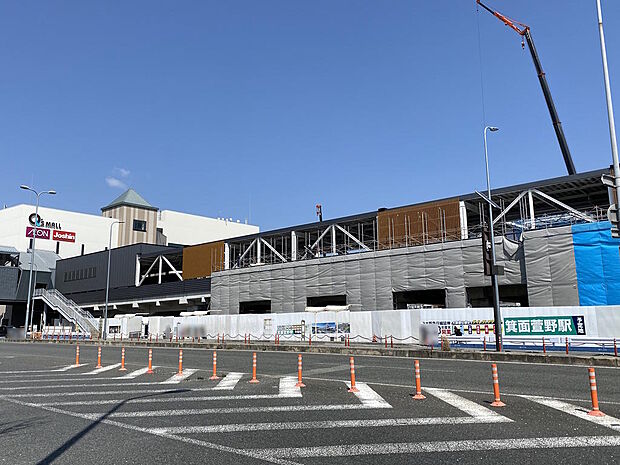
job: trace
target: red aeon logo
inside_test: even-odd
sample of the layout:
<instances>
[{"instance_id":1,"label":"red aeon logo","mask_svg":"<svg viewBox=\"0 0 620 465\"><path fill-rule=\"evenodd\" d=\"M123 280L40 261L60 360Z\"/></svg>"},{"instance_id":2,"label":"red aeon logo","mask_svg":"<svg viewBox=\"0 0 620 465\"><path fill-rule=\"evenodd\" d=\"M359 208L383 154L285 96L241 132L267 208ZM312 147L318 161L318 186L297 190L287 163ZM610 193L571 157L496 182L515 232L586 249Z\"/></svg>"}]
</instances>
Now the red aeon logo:
<instances>
[{"instance_id":1,"label":"red aeon logo","mask_svg":"<svg viewBox=\"0 0 620 465\"><path fill-rule=\"evenodd\" d=\"M52 236L52 240L68 242L75 242L76 234L73 232L54 230Z\"/></svg>"},{"instance_id":2,"label":"red aeon logo","mask_svg":"<svg viewBox=\"0 0 620 465\"><path fill-rule=\"evenodd\" d=\"M39 239L50 239L50 231L49 229L41 228L37 228L36 231L36 238ZM27 227L26 230L26 237L31 237L31 239L34 235L35 228L31 227Z\"/></svg>"}]
</instances>

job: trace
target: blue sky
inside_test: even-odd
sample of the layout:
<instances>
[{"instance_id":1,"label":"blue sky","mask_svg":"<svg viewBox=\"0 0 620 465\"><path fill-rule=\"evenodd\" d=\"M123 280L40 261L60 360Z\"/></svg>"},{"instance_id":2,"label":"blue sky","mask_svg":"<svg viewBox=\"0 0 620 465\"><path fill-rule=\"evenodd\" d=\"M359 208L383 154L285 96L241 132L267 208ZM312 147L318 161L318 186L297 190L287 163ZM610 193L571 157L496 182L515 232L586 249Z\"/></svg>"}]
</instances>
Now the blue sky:
<instances>
[{"instance_id":1,"label":"blue sky","mask_svg":"<svg viewBox=\"0 0 620 465\"><path fill-rule=\"evenodd\" d=\"M293 1L287 0L82 2L77 1L5 2L0 17L0 149L4 179L0 192L0 203L10 205L33 200L17 187L21 182L58 190L59 195L44 200L46 206L95 213L130 185L157 207L219 217L248 218L264 230L315 220L314 205L321 202L327 218L467 193L484 187L481 73L483 81L486 122L502 128L490 137L492 185L499 186L566 174L564 165L529 54L521 49L519 37L486 12L477 13L473 0L401 1ZM531 26L578 172L609 166L611 158L594 0L488 0L494 8ZM620 121L620 1L603 0L612 89ZM478 25L480 32L482 61L478 50Z\"/></svg>"}]
</instances>

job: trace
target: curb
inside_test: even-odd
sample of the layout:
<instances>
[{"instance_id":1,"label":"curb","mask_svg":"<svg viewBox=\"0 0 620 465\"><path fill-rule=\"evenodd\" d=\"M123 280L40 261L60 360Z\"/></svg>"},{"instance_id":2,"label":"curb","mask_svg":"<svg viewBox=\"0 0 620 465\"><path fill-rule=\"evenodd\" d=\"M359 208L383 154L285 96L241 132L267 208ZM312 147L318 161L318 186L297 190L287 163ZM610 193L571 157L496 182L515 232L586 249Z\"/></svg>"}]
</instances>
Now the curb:
<instances>
[{"instance_id":1,"label":"curb","mask_svg":"<svg viewBox=\"0 0 620 465\"><path fill-rule=\"evenodd\" d=\"M38 344L59 344L73 345L78 342L82 345L126 347L177 348L183 348L213 350L238 350L330 354L370 356L391 356L409 358L444 359L480 361L558 364L585 366L620 367L620 357L600 355L594 356L551 354L542 354L527 352L481 352L458 350L443 351L418 348L400 348L356 347L319 346L253 343L248 345L234 341L221 344L207 342L203 343L187 342L166 342L150 343L146 341L94 341L90 340L84 341L50 341L11 339L6 339L2 342L16 342Z\"/></svg>"}]
</instances>

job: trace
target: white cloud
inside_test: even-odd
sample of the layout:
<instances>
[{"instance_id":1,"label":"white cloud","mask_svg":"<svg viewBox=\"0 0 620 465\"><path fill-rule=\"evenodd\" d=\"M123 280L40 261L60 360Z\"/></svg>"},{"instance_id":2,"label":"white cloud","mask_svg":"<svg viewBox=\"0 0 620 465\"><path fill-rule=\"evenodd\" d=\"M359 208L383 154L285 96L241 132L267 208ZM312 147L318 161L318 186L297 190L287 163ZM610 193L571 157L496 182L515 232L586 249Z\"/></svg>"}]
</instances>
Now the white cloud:
<instances>
[{"instance_id":1,"label":"white cloud","mask_svg":"<svg viewBox=\"0 0 620 465\"><path fill-rule=\"evenodd\" d=\"M116 178L112 177L106 177L105 180L109 187L122 189L126 189L127 185L122 181Z\"/></svg>"},{"instance_id":2,"label":"white cloud","mask_svg":"<svg viewBox=\"0 0 620 465\"><path fill-rule=\"evenodd\" d=\"M129 176L131 172L130 171L130 170L123 168L116 168L116 171L119 173L121 177L125 178Z\"/></svg>"}]
</instances>

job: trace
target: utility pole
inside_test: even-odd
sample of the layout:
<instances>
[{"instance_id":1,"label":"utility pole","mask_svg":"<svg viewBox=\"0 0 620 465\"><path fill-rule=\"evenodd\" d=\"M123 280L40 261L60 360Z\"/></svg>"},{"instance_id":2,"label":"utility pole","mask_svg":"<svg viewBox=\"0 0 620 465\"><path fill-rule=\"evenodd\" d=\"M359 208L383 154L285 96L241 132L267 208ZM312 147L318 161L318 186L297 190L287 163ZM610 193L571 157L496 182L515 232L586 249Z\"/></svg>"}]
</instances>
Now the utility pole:
<instances>
[{"instance_id":1,"label":"utility pole","mask_svg":"<svg viewBox=\"0 0 620 465\"><path fill-rule=\"evenodd\" d=\"M489 214L489 227L488 225L491 260L491 271L490 269L493 297L494 319L495 333L496 351L502 351L502 336L501 313L497 275L498 271L495 248L494 238L493 215L493 204L491 196L490 178L489 169L487 143L487 131L496 132L499 128L487 125L484 129L484 144L486 173L487 191ZM483 236L483 245L485 240Z\"/></svg>"},{"instance_id":2,"label":"utility pole","mask_svg":"<svg viewBox=\"0 0 620 465\"><path fill-rule=\"evenodd\" d=\"M40 196L44 194L55 195L57 191L53 190L38 192L34 189L26 185L20 185L21 189L30 191L34 193L36 197L35 219L32 240L32 244L30 262L30 266L28 290L27 299L25 320L24 329L24 339L26 339L29 325L29 316L31 308L32 288L32 280L35 256L35 250L37 233L37 229L39 225L39 218L38 213Z\"/></svg>"},{"instance_id":3,"label":"utility pole","mask_svg":"<svg viewBox=\"0 0 620 465\"><path fill-rule=\"evenodd\" d=\"M608 211L609 218L612 223L612 237L620 237L620 233L618 221L618 206L620 203L620 168L615 127L614 115L608 69L607 56L603 26L601 5L600 0L596 0L598 17L598 23L605 87L609 129L611 142L613 170L614 170L613 181L609 178L606 183L604 176L603 182L610 187L614 188L616 195L616 203L611 205Z\"/></svg>"},{"instance_id":4,"label":"utility pole","mask_svg":"<svg viewBox=\"0 0 620 465\"><path fill-rule=\"evenodd\" d=\"M113 225L118 224L124 224L124 221L115 221L110 224L109 233L109 242L107 262L106 290L105 295L105 307L104 314L103 335L102 339L105 340L107 339L107 325L108 315L109 293L110 270L111 260L112 236Z\"/></svg>"}]
</instances>

